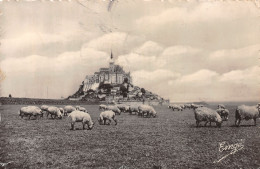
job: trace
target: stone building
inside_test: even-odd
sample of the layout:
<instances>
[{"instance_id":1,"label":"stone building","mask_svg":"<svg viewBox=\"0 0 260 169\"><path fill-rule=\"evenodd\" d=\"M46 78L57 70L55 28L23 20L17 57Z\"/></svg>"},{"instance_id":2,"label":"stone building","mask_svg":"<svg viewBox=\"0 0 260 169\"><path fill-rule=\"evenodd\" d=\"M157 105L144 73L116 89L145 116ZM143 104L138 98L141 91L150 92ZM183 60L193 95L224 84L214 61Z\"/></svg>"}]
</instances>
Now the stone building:
<instances>
[{"instance_id":1,"label":"stone building","mask_svg":"<svg viewBox=\"0 0 260 169\"><path fill-rule=\"evenodd\" d=\"M111 53L111 57L108 68L100 68L98 72L96 72L92 75L87 75L84 81L84 85L83 90L85 92L90 89L96 90L96 88L100 85L98 84L102 82L104 83L113 85L122 84L127 77L129 83L132 83L132 79L129 71L126 73L120 65L115 64L112 52Z\"/></svg>"}]
</instances>

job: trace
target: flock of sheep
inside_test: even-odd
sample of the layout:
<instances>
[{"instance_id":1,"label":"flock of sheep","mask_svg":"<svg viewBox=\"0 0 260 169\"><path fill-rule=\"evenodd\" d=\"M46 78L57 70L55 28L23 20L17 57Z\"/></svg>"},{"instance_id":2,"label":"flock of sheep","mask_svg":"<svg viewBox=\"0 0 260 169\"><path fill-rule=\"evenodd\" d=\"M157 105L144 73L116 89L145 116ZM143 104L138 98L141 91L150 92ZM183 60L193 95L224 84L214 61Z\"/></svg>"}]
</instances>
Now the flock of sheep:
<instances>
[{"instance_id":1,"label":"flock of sheep","mask_svg":"<svg viewBox=\"0 0 260 169\"><path fill-rule=\"evenodd\" d=\"M79 106L74 107L70 105L63 107L65 108L60 108L53 106L43 105L40 107L34 106L30 106L22 107L18 113L21 118L26 117L31 118L32 116L36 119L43 116L45 113L47 118L49 118L49 114L50 115L52 119L61 119L65 116L69 116L71 125L71 130L74 130L74 126L76 122L81 122L83 126L83 130L85 129L85 125L87 125L90 130L92 129L95 123L93 121L87 110L83 107ZM100 114L98 121L100 125L105 125L108 124L109 126L112 120L116 123L114 124L117 125L117 121L116 116L121 114L121 112L125 112L125 113L129 112L130 114L135 113L142 117L156 117L156 112L152 106L148 105L132 104L134 105L119 104L115 104L114 102L114 105L100 105L98 109L103 110Z\"/></svg>"},{"instance_id":2,"label":"flock of sheep","mask_svg":"<svg viewBox=\"0 0 260 169\"><path fill-rule=\"evenodd\" d=\"M174 111L175 110L181 111L188 108L189 109L194 109L194 113L197 127L199 126L200 122L205 121L204 127L205 126L209 123L214 122L216 123L216 126L221 127L222 122L228 120L229 112L229 110L225 108L225 106L221 104L218 105L218 109L216 110L211 109L203 106L204 105L190 104L186 104L182 105L171 105L167 106ZM254 121L254 125L256 125L256 119L260 117L260 103L254 106L250 106L242 105L237 107L235 113L235 125L239 127L241 120L248 120L253 119Z\"/></svg>"},{"instance_id":3,"label":"flock of sheep","mask_svg":"<svg viewBox=\"0 0 260 169\"><path fill-rule=\"evenodd\" d=\"M45 113L47 118L51 116L52 119L62 119L63 116L69 116L71 125L71 130L74 130L74 126L76 122L81 122L83 126L84 131L86 123L89 129L93 129L94 124L88 112L84 107L78 106L74 107L70 105L60 108L54 106L42 105L41 107L33 106L22 107L19 112L19 114L22 118L27 115L30 119L32 115L36 118L41 116L42 118ZM116 115L120 115L122 112L131 114L135 114L142 117L152 117L156 118L157 114L155 110L152 106L143 104L134 104L130 105L113 103L112 105L105 105L103 104L99 105L99 110L102 110L98 119L99 124L102 125L110 124L112 120L117 125ZM175 110L182 111L185 109L193 109L195 117L197 128L201 122L205 122L204 126L212 122L216 123L216 126L221 127L222 122L228 120L229 110L225 108L225 106L221 104L218 105L218 109L214 110L206 107L202 105L192 104L185 104L181 105L170 105L167 107L175 111ZM260 117L260 103L255 106L250 106L242 105L237 107L235 113L235 125L239 127L241 120L248 120L253 119L256 126L256 119Z\"/></svg>"}]
</instances>

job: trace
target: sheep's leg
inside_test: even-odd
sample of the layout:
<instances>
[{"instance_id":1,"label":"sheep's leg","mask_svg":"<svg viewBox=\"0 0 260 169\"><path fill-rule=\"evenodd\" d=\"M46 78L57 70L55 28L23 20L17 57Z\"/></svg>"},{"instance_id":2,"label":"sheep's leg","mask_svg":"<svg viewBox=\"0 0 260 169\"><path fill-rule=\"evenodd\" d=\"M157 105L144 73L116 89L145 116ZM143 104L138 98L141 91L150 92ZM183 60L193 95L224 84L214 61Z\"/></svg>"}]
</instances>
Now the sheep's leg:
<instances>
[{"instance_id":1,"label":"sheep's leg","mask_svg":"<svg viewBox=\"0 0 260 169\"><path fill-rule=\"evenodd\" d=\"M238 119L238 126L240 126L241 119Z\"/></svg>"},{"instance_id":2,"label":"sheep's leg","mask_svg":"<svg viewBox=\"0 0 260 169\"><path fill-rule=\"evenodd\" d=\"M211 125L211 120L210 122L210 127Z\"/></svg>"},{"instance_id":3,"label":"sheep's leg","mask_svg":"<svg viewBox=\"0 0 260 169\"><path fill-rule=\"evenodd\" d=\"M84 131L85 129L85 122L82 122L83 128Z\"/></svg>"},{"instance_id":4,"label":"sheep's leg","mask_svg":"<svg viewBox=\"0 0 260 169\"><path fill-rule=\"evenodd\" d=\"M74 123L72 121L71 126L71 130L74 130Z\"/></svg>"},{"instance_id":5,"label":"sheep's leg","mask_svg":"<svg viewBox=\"0 0 260 169\"><path fill-rule=\"evenodd\" d=\"M108 121L109 121L108 125L112 124L111 123L111 119L109 117Z\"/></svg>"},{"instance_id":6,"label":"sheep's leg","mask_svg":"<svg viewBox=\"0 0 260 169\"><path fill-rule=\"evenodd\" d=\"M207 125L208 121L206 121L204 125L205 127Z\"/></svg>"},{"instance_id":7,"label":"sheep's leg","mask_svg":"<svg viewBox=\"0 0 260 169\"><path fill-rule=\"evenodd\" d=\"M29 121L31 117L31 116L30 114L29 117Z\"/></svg>"},{"instance_id":8,"label":"sheep's leg","mask_svg":"<svg viewBox=\"0 0 260 169\"><path fill-rule=\"evenodd\" d=\"M115 123L116 126L117 124L117 120L114 116L113 119Z\"/></svg>"},{"instance_id":9,"label":"sheep's leg","mask_svg":"<svg viewBox=\"0 0 260 169\"><path fill-rule=\"evenodd\" d=\"M199 121L196 121L196 126L199 127Z\"/></svg>"},{"instance_id":10,"label":"sheep's leg","mask_svg":"<svg viewBox=\"0 0 260 169\"><path fill-rule=\"evenodd\" d=\"M256 127L256 118L252 119L254 120L254 124Z\"/></svg>"},{"instance_id":11,"label":"sheep's leg","mask_svg":"<svg viewBox=\"0 0 260 169\"><path fill-rule=\"evenodd\" d=\"M104 117L104 125L106 125L106 119Z\"/></svg>"}]
</instances>

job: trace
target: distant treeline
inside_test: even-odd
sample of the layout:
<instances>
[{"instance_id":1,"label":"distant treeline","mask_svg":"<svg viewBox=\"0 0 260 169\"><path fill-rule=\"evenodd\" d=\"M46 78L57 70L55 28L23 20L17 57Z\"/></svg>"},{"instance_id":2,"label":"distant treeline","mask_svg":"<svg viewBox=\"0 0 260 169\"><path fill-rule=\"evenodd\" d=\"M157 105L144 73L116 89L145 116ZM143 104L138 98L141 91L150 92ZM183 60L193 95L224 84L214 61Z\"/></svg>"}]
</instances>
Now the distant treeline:
<instances>
[{"instance_id":1,"label":"distant treeline","mask_svg":"<svg viewBox=\"0 0 260 169\"><path fill-rule=\"evenodd\" d=\"M29 105L27 104L33 105L31 104L40 105L45 104L62 105L78 105L85 104L83 105L90 104L99 104L99 102L97 101L83 101L71 100L53 99L46 99L28 98L16 98L4 97L0 97L0 103L3 105L13 104L22 105L22 104Z\"/></svg>"}]
</instances>

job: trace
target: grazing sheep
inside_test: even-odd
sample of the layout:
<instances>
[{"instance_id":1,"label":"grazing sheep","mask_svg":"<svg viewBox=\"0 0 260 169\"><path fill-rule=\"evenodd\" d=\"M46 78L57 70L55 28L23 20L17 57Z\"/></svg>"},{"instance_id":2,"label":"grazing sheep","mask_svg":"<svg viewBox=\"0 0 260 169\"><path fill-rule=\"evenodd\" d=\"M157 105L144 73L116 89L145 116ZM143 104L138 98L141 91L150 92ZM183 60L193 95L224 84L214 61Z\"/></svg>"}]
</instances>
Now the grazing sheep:
<instances>
[{"instance_id":1,"label":"grazing sheep","mask_svg":"<svg viewBox=\"0 0 260 169\"><path fill-rule=\"evenodd\" d=\"M177 105L172 105L172 108L173 112L176 108L176 110L181 111L183 110L181 106Z\"/></svg>"},{"instance_id":2,"label":"grazing sheep","mask_svg":"<svg viewBox=\"0 0 260 169\"><path fill-rule=\"evenodd\" d=\"M218 109L225 109L225 106L222 104L218 104Z\"/></svg>"},{"instance_id":3,"label":"grazing sheep","mask_svg":"<svg viewBox=\"0 0 260 169\"><path fill-rule=\"evenodd\" d=\"M106 110L111 110L117 114L120 115L121 113L120 109L115 105L108 105L106 108Z\"/></svg>"},{"instance_id":4,"label":"grazing sheep","mask_svg":"<svg viewBox=\"0 0 260 169\"><path fill-rule=\"evenodd\" d=\"M191 104L184 104L184 108L186 109L186 108L190 109L191 108Z\"/></svg>"},{"instance_id":5,"label":"grazing sheep","mask_svg":"<svg viewBox=\"0 0 260 169\"><path fill-rule=\"evenodd\" d=\"M134 112L136 113L134 114L139 113L139 105L135 104L134 104L130 106L129 109L129 114L132 114Z\"/></svg>"},{"instance_id":6,"label":"grazing sheep","mask_svg":"<svg viewBox=\"0 0 260 169\"><path fill-rule=\"evenodd\" d=\"M100 105L99 106L99 110L106 110L106 108L107 106L103 104L102 104Z\"/></svg>"},{"instance_id":7,"label":"grazing sheep","mask_svg":"<svg viewBox=\"0 0 260 169\"><path fill-rule=\"evenodd\" d=\"M124 104L117 104L116 106L119 108L121 112L125 112L129 111L129 106L128 106Z\"/></svg>"},{"instance_id":8,"label":"grazing sheep","mask_svg":"<svg viewBox=\"0 0 260 169\"><path fill-rule=\"evenodd\" d=\"M110 110L106 110L108 111L101 112L99 117L98 120L100 125L104 124L105 126L106 124L106 120L110 121L109 122L108 124L109 126L112 120L116 123L114 124L117 125L117 119L114 117L116 116L115 112L114 112Z\"/></svg>"},{"instance_id":9,"label":"grazing sheep","mask_svg":"<svg viewBox=\"0 0 260 169\"><path fill-rule=\"evenodd\" d=\"M194 110L194 111L196 122L197 127L198 127L200 122L202 121L206 121L204 125L205 127L209 121L211 126L211 122L215 122L218 127L221 127L222 121L221 117L220 116L216 111L206 107L200 107Z\"/></svg>"},{"instance_id":10,"label":"grazing sheep","mask_svg":"<svg viewBox=\"0 0 260 169\"><path fill-rule=\"evenodd\" d=\"M183 105L178 105L183 109L181 110L185 109L185 106Z\"/></svg>"},{"instance_id":11,"label":"grazing sheep","mask_svg":"<svg viewBox=\"0 0 260 169\"><path fill-rule=\"evenodd\" d=\"M152 106L146 105L141 105L137 108L139 109L139 114L144 117L144 114L146 114L146 117L151 117L151 116L155 118L157 113L156 112Z\"/></svg>"},{"instance_id":12,"label":"grazing sheep","mask_svg":"<svg viewBox=\"0 0 260 169\"><path fill-rule=\"evenodd\" d=\"M61 119L62 118L62 114L59 108L53 106L49 106L51 107L48 107L46 116L47 116L48 119L48 115L51 114L51 118L57 118Z\"/></svg>"},{"instance_id":13,"label":"grazing sheep","mask_svg":"<svg viewBox=\"0 0 260 169\"><path fill-rule=\"evenodd\" d=\"M88 129L91 130L93 128L94 124L92 120L90 115L87 113L77 110L76 110L72 112L71 112L68 117L70 118L71 128L71 130L74 130L74 126L76 122L82 122L83 127L83 131L85 128L85 124L89 125L88 126Z\"/></svg>"},{"instance_id":14,"label":"grazing sheep","mask_svg":"<svg viewBox=\"0 0 260 169\"><path fill-rule=\"evenodd\" d=\"M35 106L28 106L26 107L22 107L19 112L19 117L20 115L22 119L24 116L28 116L30 120L31 116L34 116L36 120L38 116L43 117L43 112L39 107Z\"/></svg>"},{"instance_id":15,"label":"grazing sheep","mask_svg":"<svg viewBox=\"0 0 260 169\"><path fill-rule=\"evenodd\" d=\"M76 106L76 110L82 111L87 113L87 111L84 107L78 106Z\"/></svg>"},{"instance_id":16,"label":"grazing sheep","mask_svg":"<svg viewBox=\"0 0 260 169\"><path fill-rule=\"evenodd\" d=\"M216 110L217 112L221 117L223 121L227 121L228 120L229 110L227 109L219 108Z\"/></svg>"},{"instance_id":17,"label":"grazing sheep","mask_svg":"<svg viewBox=\"0 0 260 169\"><path fill-rule=\"evenodd\" d=\"M76 108L70 105L66 106L64 108L64 116L65 116L69 115L67 114L70 113L76 110Z\"/></svg>"},{"instance_id":18,"label":"grazing sheep","mask_svg":"<svg viewBox=\"0 0 260 169\"><path fill-rule=\"evenodd\" d=\"M49 106L47 105L43 105L40 107L43 113L45 113L43 112L47 113L47 110Z\"/></svg>"},{"instance_id":19,"label":"grazing sheep","mask_svg":"<svg viewBox=\"0 0 260 169\"><path fill-rule=\"evenodd\" d=\"M63 116L64 116L64 109L60 107L59 109Z\"/></svg>"},{"instance_id":20,"label":"grazing sheep","mask_svg":"<svg viewBox=\"0 0 260 169\"><path fill-rule=\"evenodd\" d=\"M203 105L191 104L191 108L196 109L201 107L205 107Z\"/></svg>"},{"instance_id":21,"label":"grazing sheep","mask_svg":"<svg viewBox=\"0 0 260 169\"><path fill-rule=\"evenodd\" d=\"M244 120L248 120L253 119L254 121L254 125L256 125L256 119L259 118L260 110L260 104L256 105L258 106L248 106L244 105L238 106L235 112L235 125L238 126L240 125L241 120L246 119Z\"/></svg>"},{"instance_id":22,"label":"grazing sheep","mask_svg":"<svg viewBox=\"0 0 260 169\"><path fill-rule=\"evenodd\" d=\"M47 105L43 105L40 107L42 111L47 111L47 110L49 106Z\"/></svg>"}]
</instances>

